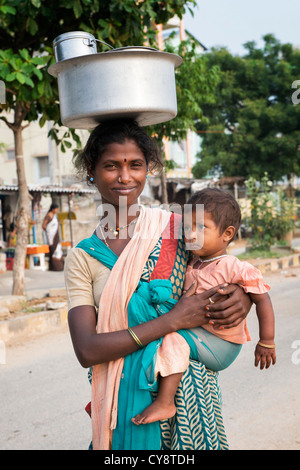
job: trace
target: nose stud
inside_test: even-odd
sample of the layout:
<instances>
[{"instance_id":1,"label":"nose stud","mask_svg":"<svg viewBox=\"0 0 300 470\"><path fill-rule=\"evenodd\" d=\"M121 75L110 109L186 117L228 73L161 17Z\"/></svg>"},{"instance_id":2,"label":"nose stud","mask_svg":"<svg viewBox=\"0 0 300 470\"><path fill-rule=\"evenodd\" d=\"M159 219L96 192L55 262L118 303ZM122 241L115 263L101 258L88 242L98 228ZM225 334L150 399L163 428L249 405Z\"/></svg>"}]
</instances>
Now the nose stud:
<instances>
[{"instance_id":1,"label":"nose stud","mask_svg":"<svg viewBox=\"0 0 300 470\"><path fill-rule=\"evenodd\" d=\"M122 183L121 175L118 179L118 182L121 183Z\"/></svg>"}]
</instances>

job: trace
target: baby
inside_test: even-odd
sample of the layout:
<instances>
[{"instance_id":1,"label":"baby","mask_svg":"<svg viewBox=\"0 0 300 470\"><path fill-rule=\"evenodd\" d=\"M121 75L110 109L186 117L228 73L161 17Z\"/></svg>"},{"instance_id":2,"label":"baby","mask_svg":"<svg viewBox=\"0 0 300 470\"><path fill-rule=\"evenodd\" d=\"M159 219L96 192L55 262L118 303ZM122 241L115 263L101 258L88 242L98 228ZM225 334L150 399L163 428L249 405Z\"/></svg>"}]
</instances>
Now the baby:
<instances>
[{"instance_id":1,"label":"baby","mask_svg":"<svg viewBox=\"0 0 300 470\"><path fill-rule=\"evenodd\" d=\"M263 278L259 270L252 265L226 253L227 246L234 238L240 226L241 216L239 205L230 193L214 188L207 188L194 194L188 202L185 212L184 229L186 245L193 255L187 266L184 288L185 292L195 280L197 284L196 294L219 284L228 283L238 284L247 292L255 304L259 325L259 339L255 351L255 366L260 365L260 369L268 368L271 364L276 362L275 343L274 345L275 325L273 307L267 291L271 288L263 282ZM227 329L223 327L214 328L213 320L202 326L188 331L193 338L198 352L198 358L207 368L217 371L223 370L233 362L239 353L243 344L251 340L245 319L239 325ZM174 397L183 373L175 373L160 378L158 395L154 402L141 413L131 420L136 424L143 424L172 417L175 413ZM199 205L204 209L199 212ZM211 298L209 303L214 303ZM176 354L173 361L176 362ZM167 340L168 334L163 341Z\"/></svg>"}]
</instances>

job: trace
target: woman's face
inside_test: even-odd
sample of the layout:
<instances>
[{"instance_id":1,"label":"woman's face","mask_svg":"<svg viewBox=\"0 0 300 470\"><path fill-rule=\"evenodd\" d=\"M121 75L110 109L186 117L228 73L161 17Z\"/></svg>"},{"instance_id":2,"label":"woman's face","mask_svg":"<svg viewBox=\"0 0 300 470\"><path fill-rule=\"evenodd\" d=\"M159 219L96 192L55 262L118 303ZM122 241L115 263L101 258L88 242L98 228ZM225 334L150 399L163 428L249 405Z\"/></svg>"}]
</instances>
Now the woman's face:
<instances>
[{"instance_id":1,"label":"woman's face","mask_svg":"<svg viewBox=\"0 0 300 470\"><path fill-rule=\"evenodd\" d=\"M139 197L142 192L146 182L147 168L146 161L142 151L133 140L125 140L124 143L112 143L107 146L96 165L93 176L96 185L102 197L102 204L111 204L117 207L121 205L125 205L129 206L137 203Z\"/></svg>"}]
</instances>

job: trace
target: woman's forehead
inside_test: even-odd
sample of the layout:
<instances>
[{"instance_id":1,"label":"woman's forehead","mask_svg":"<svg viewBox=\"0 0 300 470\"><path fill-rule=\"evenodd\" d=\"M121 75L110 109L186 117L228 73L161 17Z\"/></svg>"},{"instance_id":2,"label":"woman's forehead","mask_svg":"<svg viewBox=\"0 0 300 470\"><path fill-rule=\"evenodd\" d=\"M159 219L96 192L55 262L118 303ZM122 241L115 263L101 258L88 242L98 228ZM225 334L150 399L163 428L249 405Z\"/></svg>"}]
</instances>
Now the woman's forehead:
<instances>
[{"instance_id":1,"label":"woman's forehead","mask_svg":"<svg viewBox=\"0 0 300 470\"><path fill-rule=\"evenodd\" d=\"M107 145L102 153L101 158L106 159L118 159L122 160L127 159L137 159L137 158L145 160L144 154L137 144L134 140L126 140L121 143L117 142L113 142Z\"/></svg>"}]
</instances>

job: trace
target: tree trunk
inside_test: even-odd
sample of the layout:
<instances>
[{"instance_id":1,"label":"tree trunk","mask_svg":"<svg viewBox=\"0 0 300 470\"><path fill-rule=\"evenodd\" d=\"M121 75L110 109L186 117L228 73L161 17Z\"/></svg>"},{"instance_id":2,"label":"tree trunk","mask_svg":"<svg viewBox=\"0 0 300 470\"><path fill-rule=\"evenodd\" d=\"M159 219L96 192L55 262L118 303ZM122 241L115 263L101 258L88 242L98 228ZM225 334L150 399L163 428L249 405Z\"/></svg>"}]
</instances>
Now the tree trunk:
<instances>
[{"instance_id":1,"label":"tree trunk","mask_svg":"<svg viewBox=\"0 0 300 470\"><path fill-rule=\"evenodd\" d=\"M18 205L16 221L17 229L17 240L15 252L13 271L13 286L12 295L24 295L24 273L25 267L26 251L28 240L28 226L30 218L30 203L31 199L29 194L26 179L23 151L22 134L22 126L19 124L18 126L14 126L13 130L14 134L15 149L18 184Z\"/></svg>"}]
</instances>

